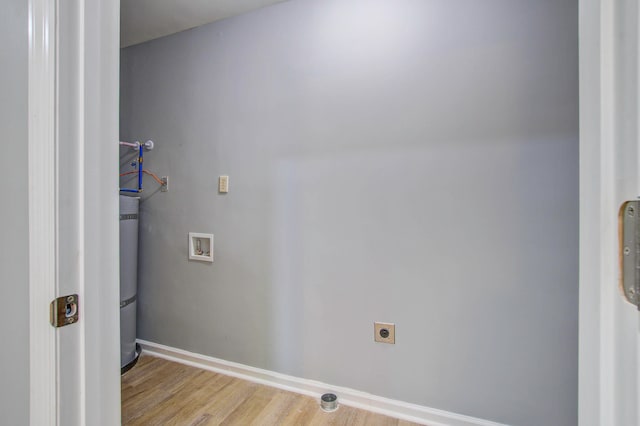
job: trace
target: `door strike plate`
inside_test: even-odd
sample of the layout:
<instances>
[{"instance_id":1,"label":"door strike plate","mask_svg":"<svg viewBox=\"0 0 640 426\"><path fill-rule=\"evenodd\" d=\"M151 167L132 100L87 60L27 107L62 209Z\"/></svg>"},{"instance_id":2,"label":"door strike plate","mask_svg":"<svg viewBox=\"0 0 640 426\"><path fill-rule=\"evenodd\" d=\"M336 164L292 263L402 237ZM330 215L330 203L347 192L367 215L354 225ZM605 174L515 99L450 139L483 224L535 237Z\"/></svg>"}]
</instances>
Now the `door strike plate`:
<instances>
[{"instance_id":1,"label":"door strike plate","mask_svg":"<svg viewBox=\"0 0 640 426\"><path fill-rule=\"evenodd\" d=\"M619 260L621 270L620 277L620 288L626 300L640 309L640 201L627 201L620 206L619 215Z\"/></svg>"},{"instance_id":2,"label":"door strike plate","mask_svg":"<svg viewBox=\"0 0 640 426\"><path fill-rule=\"evenodd\" d=\"M73 324L78 321L79 306L78 305L78 295L76 294L60 297L52 301L50 307L50 321L52 325L57 328Z\"/></svg>"}]
</instances>

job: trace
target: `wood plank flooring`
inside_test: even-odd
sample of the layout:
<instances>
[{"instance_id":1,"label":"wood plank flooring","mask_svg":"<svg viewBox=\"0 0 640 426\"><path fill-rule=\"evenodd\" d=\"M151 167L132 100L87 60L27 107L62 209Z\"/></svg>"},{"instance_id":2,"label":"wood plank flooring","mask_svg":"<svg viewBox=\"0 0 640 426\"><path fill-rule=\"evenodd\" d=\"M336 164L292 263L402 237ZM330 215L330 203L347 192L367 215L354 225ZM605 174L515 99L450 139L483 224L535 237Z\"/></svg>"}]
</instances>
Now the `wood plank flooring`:
<instances>
[{"instance_id":1,"label":"wood plank flooring","mask_svg":"<svg viewBox=\"0 0 640 426\"><path fill-rule=\"evenodd\" d=\"M187 425L191 426L212 425L346 425L407 426L416 424L353 408L344 406L332 413L325 413L319 407L318 401L313 398L250 382L154 357L143 355L136 366L122 376L122 425Z\"/></svg>"}]
</instances>

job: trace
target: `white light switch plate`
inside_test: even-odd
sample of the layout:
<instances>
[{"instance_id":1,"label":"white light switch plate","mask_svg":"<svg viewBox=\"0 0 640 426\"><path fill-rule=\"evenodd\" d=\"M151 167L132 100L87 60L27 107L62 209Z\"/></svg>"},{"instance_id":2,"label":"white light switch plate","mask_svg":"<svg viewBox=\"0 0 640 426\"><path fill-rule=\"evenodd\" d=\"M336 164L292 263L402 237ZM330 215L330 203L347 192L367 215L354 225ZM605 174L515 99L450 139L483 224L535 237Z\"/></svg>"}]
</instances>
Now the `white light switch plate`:
<instances>
[{"instance_id":1,"label":"white light switch plate","mask_svg":"<svg viewBox=\"0 0 640 426\"><path fill-rule=\"evenodd\" d=\"M223 176L219 176L219 182L218 191L221 193L228 193L229 189L229 176L225 175L221 175Z\"/></svg>"}]
</instances>

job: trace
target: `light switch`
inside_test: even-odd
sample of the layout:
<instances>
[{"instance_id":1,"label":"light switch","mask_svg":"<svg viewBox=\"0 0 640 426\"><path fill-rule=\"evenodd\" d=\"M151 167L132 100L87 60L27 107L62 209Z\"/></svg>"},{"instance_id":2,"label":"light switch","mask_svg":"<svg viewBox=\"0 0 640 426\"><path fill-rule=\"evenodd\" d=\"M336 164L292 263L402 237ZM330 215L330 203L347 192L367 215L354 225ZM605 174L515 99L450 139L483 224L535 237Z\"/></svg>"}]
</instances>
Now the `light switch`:
<instances>
[{"instance_id":1,"label":"light switch","mask_svg":"<svg viewBox=\"0 0 640 426\"><path fill-rule=\"evenodd\" d=\"M220 193L228 193L229 189L229 176L225 175L221 175L223 176L219 176L219 184L218 189Z\"/></svg>"}]
</instances>

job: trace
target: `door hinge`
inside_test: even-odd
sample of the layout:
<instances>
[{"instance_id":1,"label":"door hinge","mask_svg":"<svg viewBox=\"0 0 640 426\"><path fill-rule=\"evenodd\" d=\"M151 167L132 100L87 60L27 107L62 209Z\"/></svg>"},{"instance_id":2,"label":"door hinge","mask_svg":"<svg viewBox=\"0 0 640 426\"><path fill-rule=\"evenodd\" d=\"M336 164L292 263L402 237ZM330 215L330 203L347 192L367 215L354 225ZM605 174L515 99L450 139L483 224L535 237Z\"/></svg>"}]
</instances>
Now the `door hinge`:
<instances>
[{"instance_id":1,"label":"door hinge","mask_svg":"<svg viewBox=\"0 0 640 426\"><path fill-rule=\"evenodd\" d=\"M620 274L620 288L626 300L640 309L640 201L628 201L623 203L619 211L619 253L621 273Z\"/></svg>"},{"instance_id":2,"label":"door hinge","mask_svg":"<svg viewBox=\"0 0 640 426\"><path fill-rule=\"evenodd\" d=\"M57 328L73 324L78 321L79 305L77 294L60 297L52 301L50 305L50 321L52 325Z\"/></svg>"}]
</instances>

